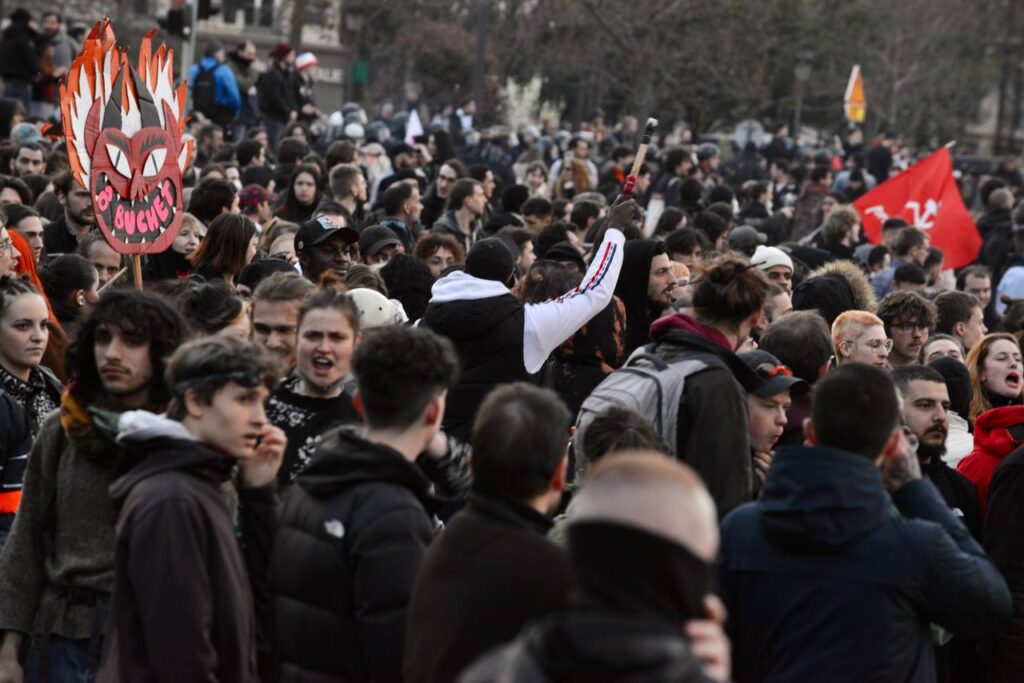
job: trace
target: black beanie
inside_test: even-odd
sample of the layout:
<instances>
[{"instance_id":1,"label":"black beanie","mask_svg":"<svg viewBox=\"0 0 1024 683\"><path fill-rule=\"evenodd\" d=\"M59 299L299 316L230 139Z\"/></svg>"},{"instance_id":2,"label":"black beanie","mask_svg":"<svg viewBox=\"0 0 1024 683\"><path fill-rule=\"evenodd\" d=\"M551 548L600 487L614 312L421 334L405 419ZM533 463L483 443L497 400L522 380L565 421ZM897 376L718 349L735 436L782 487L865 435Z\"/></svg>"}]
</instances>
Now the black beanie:
<instances>
[{"instance_id":1,"label":"black beanie","mask_svg":"<svg viewBox=\"0 0 1024 683\"><path fill-rule=\"evenodd\" d=\"M513 273L518 254L514 254L508 245L505 239L494 237L482 240L473 245L469 251L465 263L465 273L478 278L496 281L507 284Z\"/></svg>"},{"instance_id":2,"label":"black beanie","mask_svg":"<svg viewBox=\"0 0 1024 683\"><path fill-rule=\"evenodd\" d=\"M950 397L950 408L962 418L967 419L972 398L972 391L969 371L964 363L950 357L940 357L927 364L943 376Z\"/></svg>"}]
</instances>

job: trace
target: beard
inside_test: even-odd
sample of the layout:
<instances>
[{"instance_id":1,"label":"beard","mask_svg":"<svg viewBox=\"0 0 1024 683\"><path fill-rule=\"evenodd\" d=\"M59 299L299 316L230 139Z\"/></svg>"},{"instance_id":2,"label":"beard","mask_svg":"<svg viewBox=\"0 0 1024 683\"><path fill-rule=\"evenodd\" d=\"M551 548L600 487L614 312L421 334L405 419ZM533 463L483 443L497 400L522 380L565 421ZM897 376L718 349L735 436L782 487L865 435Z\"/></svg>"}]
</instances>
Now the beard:
<instances>
[{"instance_id":1,"label":"beard","mask_svg":"<svg viewBox=\"0 0 1024 683\"><path fill-rule=\"evenodd\" d=\"M937 444L930 444L922 442L918 446L917 453L919 460L923 463L936 463L940 462L942 457L946 452L945 443Z\"/></svg>"}]
</instances>

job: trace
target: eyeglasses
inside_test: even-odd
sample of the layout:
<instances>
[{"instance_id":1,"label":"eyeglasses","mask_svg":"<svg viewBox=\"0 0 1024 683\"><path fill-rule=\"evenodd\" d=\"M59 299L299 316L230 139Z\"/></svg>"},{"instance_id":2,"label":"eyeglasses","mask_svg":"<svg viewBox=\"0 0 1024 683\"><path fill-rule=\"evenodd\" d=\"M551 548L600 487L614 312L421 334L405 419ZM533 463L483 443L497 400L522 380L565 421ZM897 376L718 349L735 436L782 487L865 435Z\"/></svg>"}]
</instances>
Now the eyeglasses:
<instances>
[{"instance_id":1,"label":"eyeglasses","mask_svg":"<svg viewBox=\"0 0 1024 683\"><path fill-rule=\"evenodd\" d=\"M14 248L13 242L10 238L0 241L0 253L9 252L7 251L13 252Z\"/></svg>"},{"instance_id":2,"label":"eyeglasses","mask_svg":"<svg viewBox=\"0 0 1024 683\"><path fill-rule=\"evenodd\" d=\"M781 375L791 377L793 376L792 372L785 365L773 365L769 363L762 363L755 368L757 373L766 375L771 378Z\"/></svg>"},{"instance_id":3,"label":"eyeglasses","mask_svg":"<svg viewBox=\"0 0 1024 683\"><path fill-rule=\"evenodd\" d=\"M903 332L912 332L915 330L921 330L926 332L930 329L928 325L917 322L906 322L904 323L894 323L890 325L891 328L899 330Z\"/></svg>"},{"instance_id":4,"label":"eyeglasses","mask_svg":"<svg viewBox=\"0 0 1024 683\"><path fill-rule=\"evenodd\" d=\"M880 352L883 350L887 353L891 352L894 345L893 339L874 339L865 343L865 345L873 351ZM859 340L848 340L853 345L859 344Z\"/></svg>"}]
</instances>

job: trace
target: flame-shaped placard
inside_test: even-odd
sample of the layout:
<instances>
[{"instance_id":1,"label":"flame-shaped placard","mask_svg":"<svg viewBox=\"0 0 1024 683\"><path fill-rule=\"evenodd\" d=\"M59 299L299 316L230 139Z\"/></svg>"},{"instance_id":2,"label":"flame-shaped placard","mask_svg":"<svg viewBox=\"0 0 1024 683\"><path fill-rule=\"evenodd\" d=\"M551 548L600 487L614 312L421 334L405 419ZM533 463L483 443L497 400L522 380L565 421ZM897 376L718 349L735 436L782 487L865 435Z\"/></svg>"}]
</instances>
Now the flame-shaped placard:
<instances>
[{"instance_id":1,"label":"flame-shaped placard","mask_svg":"<svg viewBox=\"0 0 1024 683\"><path fill-rule=\"evenodd\" d=\"M94 26L60 88L62 124L73 176L91 194L97 223L110 244L122 254L158 253L168 248L179 230L182 216L182 175L192 156L195 142L183 140L185 125L186 82L174 88L173 51L162 44L154 53L151 42L155 30L147 34L140 45L137 66L131 65L127 52L118 46L108 18Z\"/></svg>"}]
</instances>

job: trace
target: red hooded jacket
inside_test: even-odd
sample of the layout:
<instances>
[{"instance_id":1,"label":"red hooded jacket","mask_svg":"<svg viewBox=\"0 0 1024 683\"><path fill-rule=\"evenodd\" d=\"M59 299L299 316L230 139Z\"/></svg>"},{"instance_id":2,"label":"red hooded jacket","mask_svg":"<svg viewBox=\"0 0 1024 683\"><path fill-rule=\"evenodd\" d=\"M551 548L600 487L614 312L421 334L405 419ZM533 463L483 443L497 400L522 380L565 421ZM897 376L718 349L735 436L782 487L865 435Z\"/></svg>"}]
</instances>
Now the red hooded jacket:
<instances>
[{"instance_id":1,"label":"red hooded jacket","mask_svg":"<svg viewBox=\"0 0 1024 683\"><path fill-rule=\"evenodd\" d=\"M1018 425L1024 425L1024 405L1014 405L991 409L981 414L976 421L974 432L974 451L957 465L957 470L976 485L980 507L983 520L986 512L989 485L995 470L1004 458L1024 443L1011 435L1009 428Z\"/></svg>"}]
</instances>

